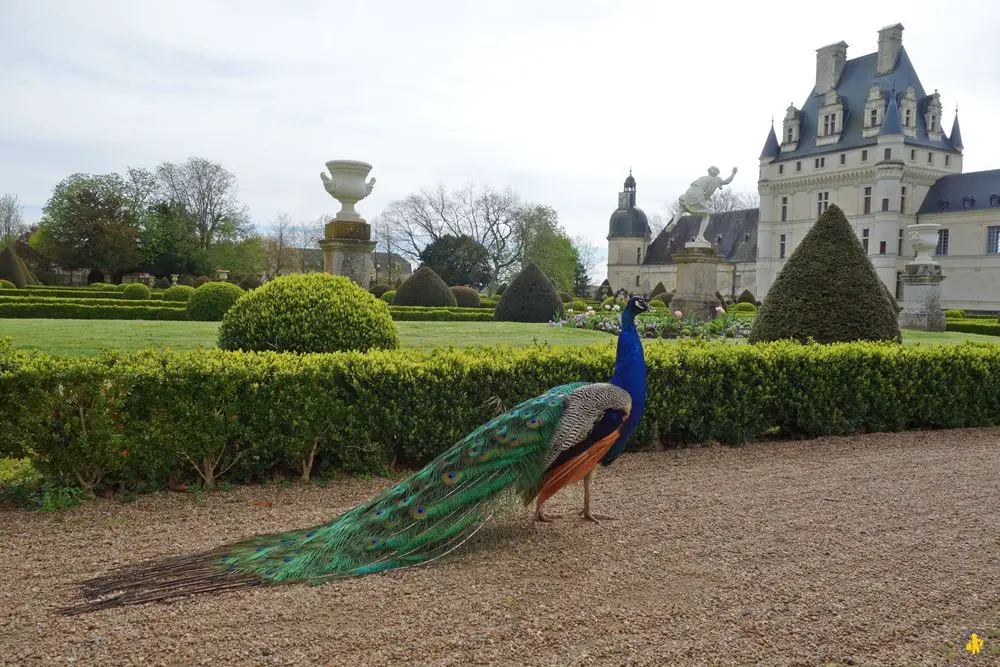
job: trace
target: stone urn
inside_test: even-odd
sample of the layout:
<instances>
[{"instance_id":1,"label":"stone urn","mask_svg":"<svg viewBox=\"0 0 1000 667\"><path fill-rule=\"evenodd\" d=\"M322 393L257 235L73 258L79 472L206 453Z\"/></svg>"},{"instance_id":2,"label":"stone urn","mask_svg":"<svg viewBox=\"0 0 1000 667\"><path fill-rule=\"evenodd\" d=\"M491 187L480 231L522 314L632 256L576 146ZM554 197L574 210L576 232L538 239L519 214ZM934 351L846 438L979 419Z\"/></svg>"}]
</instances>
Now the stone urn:
<instances>
[{"instance_id":1,"label":"stone urn","mask_svg":"<svg viewBox=\"0 0 1000 667\"><path fill-rule=\"evenodd\" d=\"M936 264L933 259L932 255L938 244L938 235L941 225L936 223L921 223L906 226L908 237L917 254L911 263L920 264Z\"/></svg>"},{"instance_id":2,"label":"stone urn","mask_svg":"<svg viewBox=\"0 0 1000 667\"><path fill-rule=\"evenodd\" d=\"M337 213L334 219L348 221L364 221L355 208L356 203L366 198L371 192L375 183L376 178L365 180L372 168L371 164L365 162L352 160L332 160L325 163L330 175L321 172L321 177L325 190L341 204L341 208Z\"/></svg>"},{"instance_id":3,"label":"stone urn","mask_svg":"<svg viewBox=\"0 0 1000 667\"><path fill-rule=\"evenodd\" d=\"M173 273L175 274L170 274L171 282L172 285L177 285L177 282L179 278L179 274Z\"/></svg>"},{"instance_id":4,"label":"stone urn","mask_svg":"<svg viewBox=\"0 0 1000 667\"><path fill-rule=\"evenodd\" d=\"M225 282L228 278L229 271L225 269L217 269L217 280Z\"/></svg>"}]
</instances>

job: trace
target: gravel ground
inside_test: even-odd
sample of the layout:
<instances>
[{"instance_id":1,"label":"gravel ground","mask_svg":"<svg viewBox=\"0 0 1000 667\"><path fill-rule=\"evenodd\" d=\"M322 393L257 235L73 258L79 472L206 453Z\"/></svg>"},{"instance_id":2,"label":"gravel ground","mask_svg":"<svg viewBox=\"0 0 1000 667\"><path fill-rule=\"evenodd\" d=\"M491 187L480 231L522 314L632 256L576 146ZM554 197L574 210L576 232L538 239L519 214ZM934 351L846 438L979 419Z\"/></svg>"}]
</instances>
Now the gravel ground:
<instances>
[{"instance_id":1,"label":"gravel ground","mask_svg":"<svg viewBox=\"0 0 1000 667\"><path fill-rule=\"evenodd\" d=\"M170 604L113 609L76 617L55 616L52 608L66 602L70 583L140 559L202 549L260 532L281 531L322 522L391 485L390 480L349 480L318 488L245 488L205 495L162 493L124 504L103 500L58 515L0 510L0 664L79 664L588 665L873 665L1000 664L1000 428L864 436L627 455L596 477L596 508L619 518L596 526L572 514L583 502L579 485L558 495L546 508L571 514L550 525L530 522L530 510L485 541L458 556L430 566L313 587L285 586L182 599ZM965 656L966 637L974 629L986 642L981 655Z\"/></svg>"}]
</instances>

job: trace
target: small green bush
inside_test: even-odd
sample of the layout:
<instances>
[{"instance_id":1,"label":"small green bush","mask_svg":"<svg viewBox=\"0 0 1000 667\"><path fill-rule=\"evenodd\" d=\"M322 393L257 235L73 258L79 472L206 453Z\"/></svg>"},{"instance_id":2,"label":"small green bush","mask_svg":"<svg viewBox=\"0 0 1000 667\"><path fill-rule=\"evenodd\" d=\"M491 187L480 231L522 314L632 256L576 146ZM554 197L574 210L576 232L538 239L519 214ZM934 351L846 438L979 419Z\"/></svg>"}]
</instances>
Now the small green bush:
<instances>
[{"instance_id":1,"label":"small green bush","mask_svg":"<svg viewBox=\"0 0 1000 667\"><path fill-rule=\"evenodd\" d=\"M124 292L124 291L131 283L122 283L114 285L115 290L119 292Z\"/></svg>"},{"instance_id":2,"label":"small green bush","mask_svg":"<svg viewBox=\"0 0 1000 667\"><path fill-rule=\"evenodd\" d=\"M178 284L181 285L193 287L195 286L193 278L189 275L182 275L178 280Z\"/></svg>"},{"instance_id":3,"label":"small green bush","mask_svg":"<svg viewBox=\"0 0 1000 667\"><path fill-rule=\"evenodd\" d=\"M248 291L261 287L261 280L254 274L248 274L239 282L239 286L245 290Z\"/></svg>"},{"instance_id":4,"label":"small green bush","mask_svg":"<svg viewBox=\"0 0 1000 667\"><path fill-rule=\"evenodd\" d=\"M392 304L394 297L396 293L396 290L388 290L381 295L381 300L388 304Z\"/></svg>"},{"instance_id":5,"label":"small green bush","mask_svg":"<svg viewBox=\"0 0 1000 667\"><path fill-rule=\"evenodd\" d=\"M152 291L145 284L139 283L133 283L127 285L122 291L123 298L127 300L149 300Z\"/></svg>"},{"instance_id":6,"label":"small green bush","mask_svg":"<svg viewBox=\"0 0 1000 667\"><path fill-rule=\"evenodd\" d=\"M754 296L748 289L744 289L740 294L737 299L737 303L748 303L756 306L756 300Z\"/></svg>"},{"instance_id":7,"label":"small green bush","mask_svg":"<svg viewBox=\"0 0 1000 667\"><path fill-rule=\"evenodd\" d=\"M660 295L661 295L667 292L666 288L662 282L658 282L654 287L649 297L650 301L658 299Z\"/></svg>"},{"instance_id":8,"label":"small green bush","mask_svg":"<svg viewBox=\"0 0 1000 667\"><path fill-rule=\"evenodd\" d=\"M225 313L219 332L218 344L221 349L233 350L314 353L349 350L394 349L400 345L388 306L346 277L323 273L310 273L279 277L244 295ZM194 299L206 286L196 291Z\"/></svg>"},{"instance_id":9,"label":"small green bush","mask_svg":"<svg viewBox=\"0 0 1000 667\"><path fill-rule=\"evenodd\" d=\"M558 295L564 304L569 303L573 301L573 296L567 292L563 291L558 291Z\"/></svg>"},{"instance_id":10,"label":"small green bush","mask_svg":"<svg viewBox=\"0 0 1000 667\"><path fill-rule=\"evenodd\" d=\"M207 276L198 276L194 281L193 287L197 288L210 282L215 282Z\"/></svg>"},{"instance_id":11,"label":"small green bush","mask_svg":"<svg viewBox=\"0 0 1000 667\"><path fill-rule=\"evenodd\" d=\"M654 312L660 313L664 313L667 309L667 304L663 301L659 299L654 299L649 302L649 305Z\"/></svg>"},{"instance_id":12,"label":"small green bush","mask_svg":"<svg viewBox=\"0 0 1000 667\"><path fill-rule=\"evenodd\" d=\"M154 281L153 287L156 289L165 290L171 287L172 285L169 279L165 277L163 277Z\"/></svg>"},{"instance_id":13,"label":"small green bush","mask_svg":"<svg viewBox=\"0 0 1000 667\"><path fill-rule=\"evenodd\" d=\"M567 305L571 308L576 312L586 311L587 305L584 301L576 299L572 301Z\"/></svg>"},{"instance_id":14,"label":"small green bush","mask_svg":"<svg viewBox=\"0 0 1000 667\"><path fill-rule=\"evenodd\" d=\"M414 306L432 306L455 307L457 303L454 295L445 282L427 265L419 267L396 291L393 300L393 305Z\"/></svg>"},{"instance_id":15,"label":"small green bush","mask_svg":"<svg viewBox=\"0 0 1000 667\"><path fill-rule=\"evenodd\" d=\"M191 294L187 303L187 315L190 320L201 321L221 321L224 315L245 292L241 287L224 282L208 282L199 287Z\"/></svg>"},{"instance_id":16,"label":"small green bush","mask_svg":"<svg viewBox=\"0 0 1000 667\"><path fill-rule=\"evenodd\" d=\"M545 323L562 316L564 305L552 283L536 264L530 262L511 282L499 301L494 312L496 321L509 321Z\"/></svg>"},{"instance_id":17,"label":"small green bush","mask_svg":"<svg viewBox=\"0 0 1000 667\"><path fill-rule=\"evenodd\" d=\"M454 286L450 288L458 307L476 308L480 307L480 295L476 290L469 287L461 286Z\"/></svg>"},{"instance_id":18,"label":"small green bush","mask_svg":"<svg viewBox=\"0 0 1000 667\"><path fill-rule=\"evenodd\" d=\"M170 287L164 291L163 298L166 301L187 302L195 291L195 288L189 286L177 284Z\"/></svg>"},{"instance_id":19,"label":"small green bush","mask_svg":"<svg viewBox=\"0 0 1000 667\"><path fill-rule=\"evenodd\" d=\"M757 312L757 308L755 304L751 302L737 301L736 303L729 307L727 312L735 314L737 313L744 314L754 314Z\"/></svg>"},{"instance_id":20,"label":"small green bush","mask_svg":"<svg viewBox=\"0 0 1000 667\"><path fill-rule=\"evenodd\" d=\"M369 290L375 297L379 298L386 292L391 290L393 288L389 285L382 284L380 283L376 283Z\"/></svg>"},{"instance_id":21,"label":"small green bush","mask_svg":"<svg viewBox=\"0 0 1000 667\"><path fill-rule=\"evenodd\" d=\"M4 279L0 279L0 289L17 289L16 285L12 282L8 280Z\"/></svg>"},{"instance_id":22,"label":"small green bush","mask_svg":"<svg viewBox=\"0 0 1000 667\"><path fill-rule=\"evenodd\" d=\"M964 311L960 309L945 309L944 312L946 318L958 319L962 319L966 317L966 315Z\"/></svg>"},{"instance_id":23,"label":"small green bush","mask_svg":"<svg viewBox=\"0 0 1000 667\"><path fill-rule=\"evenodd\" d=\"M107 292L116 292L120 293L122 285L111 283L104 283L102 286L102 291Z\"/></svg>"}]
</instances>

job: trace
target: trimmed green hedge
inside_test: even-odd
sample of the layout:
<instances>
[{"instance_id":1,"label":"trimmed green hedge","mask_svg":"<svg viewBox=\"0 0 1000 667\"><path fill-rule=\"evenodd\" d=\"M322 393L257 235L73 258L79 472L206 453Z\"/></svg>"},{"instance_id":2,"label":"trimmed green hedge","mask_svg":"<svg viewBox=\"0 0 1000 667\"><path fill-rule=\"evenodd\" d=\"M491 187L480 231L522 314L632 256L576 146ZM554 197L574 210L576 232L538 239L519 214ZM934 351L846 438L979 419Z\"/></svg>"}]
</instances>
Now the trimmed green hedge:
<instances>
[{"instance_id":1,"label":"trimmed green hedge","mask_svg":"<svg viewBox=\"0 0 1000 667\"><path fill-rule=\"evenodd\" d=\"M494 415L493 404L512 406L557 385L575 381L605 381L613 370L614 342L579 348L480 348L422 353L407 350L315 355L210 351L112 354L91 358L60 358L0 348L0 457L29 456L37 467L71 484L90 489L102 482L135 488L160 486L172 471L200 475L208 487L223 473L232 481L253 481L279 470L341 469L376 472L392 460L420 466ZM675 346L647 346L648 404L632 447L647 447L656 443L749 442L773 433L796 438L872 431L993 426L1000 424L1000 345L914 346L867 344L800 345L789 341L736 347L683 341Z\"/></svg>"},{"instance_id":2,"label":"trimmed green hedge","mask_svg":"<svg viewBox=\"0 0 1000 667\"><path fill-rule=\"evenodd\" d=\"M494 321L493 309L469 308L445 308L423 307L405 307L389 306L390 313L394 321L443 321L488 322Z\"/></svg>"},{"instance_id":3,"label":"trimmed green hedge","mask_svg":"<svg viewBox=\"0 0 1000 667\"><path fill-rule=\"evenodd\" d=\"M946 319L946 330L952 332L958 332L996 336L1000 336L1000 323L991 318L976 318L954 319Z\"/></svg>"},{"instance_id":4,"label":"trimmed green hedge","mask_svg":"<svg viewBox=\"0 0 1000 667\"><path fill-rule=\"evenodd\" d=\"M23 303L61 305L81 305L106 307L107 306L144 306L160 308L185 308L186 304L178 302L171 302L159 300L130 300L122 298L114 299L105 299L99 300L72 298L64 298L25 296L8 296L4 293L0 293L0 303Z\"/></svg>"},{"instance_id":5,"label":"trimmed green hedge","mask_svg":"<svg viewBox=\"0 0 1000 667\"><path fill-rule=\"evenodd\" d=\"M103 319L126 320L188 320L186 309L162 305L150 306L136 306L134 301L126 306L98 304L93 305L77 303L0 303L0 318L37 318L60 319Z\"/></svg>"},{"instance_id":6,"label":"trimmed green hedge","mask_svg":"<svg viewBox=\"0 0 1000 667\"><path fill-rule=\"evenodd\" d=\"M46 286L42 287L33 287L17 290L5 290L4 296L15 295L43 297L90 299L94 300L101 299L122 299L122 294L115 285L109 285L110 289L98 288L81 288L77 289L59 288ZM163 291L152 291L149 297L150 300L163 300Z\"/></svg>"}]
</instances>

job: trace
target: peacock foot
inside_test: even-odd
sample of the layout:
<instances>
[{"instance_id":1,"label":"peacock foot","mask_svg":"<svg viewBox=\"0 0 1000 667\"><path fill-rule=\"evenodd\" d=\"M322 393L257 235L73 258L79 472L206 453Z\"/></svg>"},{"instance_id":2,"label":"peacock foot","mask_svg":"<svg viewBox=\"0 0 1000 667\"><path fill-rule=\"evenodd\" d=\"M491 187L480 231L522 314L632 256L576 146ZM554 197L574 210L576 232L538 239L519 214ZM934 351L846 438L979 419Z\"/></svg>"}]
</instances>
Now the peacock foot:
<instances>
[{"instance_id":1,"label":"peacock foot","mask_svg":"<svg viewBox=\"0 0 1000 667\"><path fill-rule=\"evenodd\" d=\"M615 520L616 517L604 514L599 513L595 513L588 510L582 510L579 514L581 518L598 523L603 520Z\"/></svg>"},{"instance_id":2,"label":"peacock foot","mask_svg":"<svg viewBox=\"0 0 1000 667\"><path fill-rule=\"evenodd\" d=\"M560 518L562 514L547 514L542 511L541 507L537 507L535 514L536 521L543 522L553 522L555 518Z\"/></svg>"}]
</instances>

